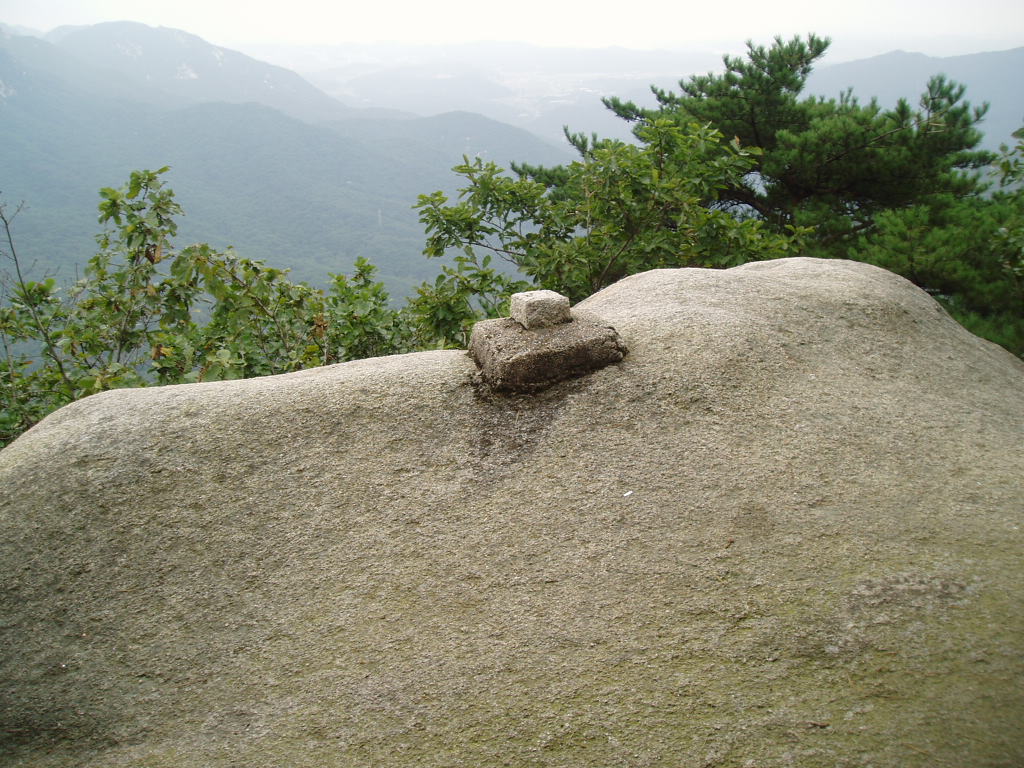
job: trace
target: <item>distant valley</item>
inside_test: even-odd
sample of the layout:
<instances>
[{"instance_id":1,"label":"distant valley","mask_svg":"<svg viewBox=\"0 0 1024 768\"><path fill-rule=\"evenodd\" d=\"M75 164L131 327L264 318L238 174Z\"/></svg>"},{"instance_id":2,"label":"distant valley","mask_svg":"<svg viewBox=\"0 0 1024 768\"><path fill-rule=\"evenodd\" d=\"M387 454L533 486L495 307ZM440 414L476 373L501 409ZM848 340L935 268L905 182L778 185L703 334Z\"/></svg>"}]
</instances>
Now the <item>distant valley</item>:
<instances>
[{"instance_id":1,"label":"distant valley","mask_svg":"<svg viewBox=\"0 0 1024 768\"><path fill-rule=\"evenodd\" d=\"M452 188L457 180L449 170L465 153L506 163L522 157L552 164L570 159L568 152L519 129L476 114L456 112L421 118L346 107L290 72L208 44L178 31L120 23L60 31L49 41L9 34L0 39L0 115L6 140L0 144L0 190L9 207L24 199L28 208L17 218L15 234L21 258L66 279L93 250L99 187L123 184L132 168L173 167L167 178L187 212L179 230L179 244L203 240L221 248L232 244L245 256L292 268L296 278L322 283L328 272L345 272L359 255L375 261L392 291L403 292L437 271L421 254L423 234L413 207L418 194Z\"/></svg>"}]
</instances>

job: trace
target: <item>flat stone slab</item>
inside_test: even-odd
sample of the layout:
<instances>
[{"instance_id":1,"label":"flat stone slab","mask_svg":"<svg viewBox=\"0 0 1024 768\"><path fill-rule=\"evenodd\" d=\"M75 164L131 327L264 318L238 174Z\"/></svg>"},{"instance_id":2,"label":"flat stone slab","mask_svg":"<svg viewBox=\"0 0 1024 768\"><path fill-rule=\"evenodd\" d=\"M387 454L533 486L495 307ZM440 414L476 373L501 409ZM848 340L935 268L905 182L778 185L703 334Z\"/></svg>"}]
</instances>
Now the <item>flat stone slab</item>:
<instances>
[{"instance_id":1,"label":"flat stone slab","mask_svg":"<svg viewBox=\"0 0 1024 768\"><path fill-rule=\"evenodd\" d=\"M620 361L628 351L615 329L597 317L585 313L573 312L570 321L550 326L526 329L513 317L481 321L474 326L469 343L469 353L478 366L484 381L495 390L515 392L536 392L567 378L585 374Z\"/></svg>"}]
</instances>

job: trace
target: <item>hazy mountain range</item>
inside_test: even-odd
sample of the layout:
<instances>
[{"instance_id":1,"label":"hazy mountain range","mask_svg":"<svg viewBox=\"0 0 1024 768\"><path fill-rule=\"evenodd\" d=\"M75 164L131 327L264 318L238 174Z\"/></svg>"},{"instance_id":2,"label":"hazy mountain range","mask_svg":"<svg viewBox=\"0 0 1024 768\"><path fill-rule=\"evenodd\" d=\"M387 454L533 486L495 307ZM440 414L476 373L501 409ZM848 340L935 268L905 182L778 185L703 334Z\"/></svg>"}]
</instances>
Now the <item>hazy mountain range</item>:
<instances>
[{"instance_id":1,"label":"hazy mountain range","mask_svg":"<svg viewBox=\"0 0 1024 768\"><path fill-rule=\"evenodd\" d=\"M365 45L327 46L262 45L246 48L254 56L292 68L325 91L349 105L398 109L424 114L455 108L473 111L527 129L549 140L559 141L566 123L574 130L627 139L629 127L604 109L599 97L612 95L654 106L650 85L677 90L679 80L691 74L722 70L721 55L710 51L644 51L621 49L563 49L511 43L491 44L474 43L457 46ZM828 53L808 78L807 93L832 97L851 87L864 103L875 95L883 107L892 107L901 96L916 104L930 76L940 73L967 86L968 100L975 104L987 101L992 105L985 122L986 146L994 149L1024 122L1024 91L1016 74L1024 70L1024 47L1011 50L951 57L935 57L899 51L856 61L832 64Z\"/></svg>"},{"instance_id":2,"label":"hazy mountain range","mask_svg":"<svg viewBox=\"0 0 1024 768\"><path fill-rule=\"evenodd\" d=\"M56 29L43 38L0 29L0 190L8 207L24 199L30 207L17 218L15 234L21 256L66 278L92 252L99 187L123 184L130 169L173 166L167 178L186 210L177 242L207 241L219 247L234 244L242 254L294 269L296 277L320 282L331 271L345 271L360 254L376 262L393 290L404 292L437 270L420 254L424 235L412 207L418 194L455 187L459 180L449 170L466 154L507 162L558 163L571 159L566 144L558 142L562 127L626 137L628 128L600 106L601 94L649 101L649 84L671 87L681 76L717 67L708 55L616 50L572 51L512 45L464 46L442 53L437 49L275 49L260 55L299 63L303 74L216 46L182 31L123 22ZM820 69L812 75L810 91L833 96L851 85L863 101L876 94L883 105L920 93L928 76L941 71L967 85L971 102L991 101L988 144L999 144L1024 120L1024 95L1014 81L1024 62L1024 49L943 59L900 53Z\"/></svg>"},{"instance_id":3,"label":"hazy mountain range","mask_svg":"<svg viewBox=\"0 0 1024 768\"><path fill-rule=\"evenodd\" d=\"M206 241L219 247L234 244L244 255L291 267L300 279L323 280L328 271L346 271L357 256L372 258L395 289L404 290L437 271L421 254L423 233L412 207L418 194L456 185L450 170L464 154L484 156L505 163L518 158L536 158L545 163L564 162L569 154L523 130L475 114L456 112L421 118L346 107L291 72L202 42L192 35L130 23L114 23L56 32L47 40L9 34L0 39L0 115L5 140L0 143L0 190L9 206L24 199L29 207L17 220L16 236L20 254L46 267L63 266L62 276L93 252L99 187L123 184L132 168L173 167L167 178L188 214L181 222L178 242Z\"/></svg>"}]
</instances>

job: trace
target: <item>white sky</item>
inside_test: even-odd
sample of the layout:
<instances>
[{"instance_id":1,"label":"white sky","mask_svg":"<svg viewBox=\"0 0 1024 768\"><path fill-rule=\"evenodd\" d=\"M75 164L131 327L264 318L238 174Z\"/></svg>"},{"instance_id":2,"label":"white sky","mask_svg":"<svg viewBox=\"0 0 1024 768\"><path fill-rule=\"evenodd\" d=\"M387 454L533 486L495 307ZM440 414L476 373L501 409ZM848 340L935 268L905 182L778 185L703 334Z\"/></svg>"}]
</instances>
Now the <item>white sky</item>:
<instances>
[{"instance_id":1,"label":"white sky","mask_svg":"<svg viewBox=\"0 0 1024 768\"><path fill-rule=\"evenodd\" d=\"M872 55L898 48L942 56L1024 46L1024 3L1019 0L795 0L739 0L688 2L681 0L512 0L502 4L486 0L197 0L0 0L0 22L45 30L61 25L126 20L182 29L223 47L237 47L251 43L327 44L386 41L432 43L502 40L585 47L615 45L633 48L704 48L738 51L747 38L766 44L777 34L786 37L813 32L833 38L832 60Z\"/></svg>"}]
</instances>

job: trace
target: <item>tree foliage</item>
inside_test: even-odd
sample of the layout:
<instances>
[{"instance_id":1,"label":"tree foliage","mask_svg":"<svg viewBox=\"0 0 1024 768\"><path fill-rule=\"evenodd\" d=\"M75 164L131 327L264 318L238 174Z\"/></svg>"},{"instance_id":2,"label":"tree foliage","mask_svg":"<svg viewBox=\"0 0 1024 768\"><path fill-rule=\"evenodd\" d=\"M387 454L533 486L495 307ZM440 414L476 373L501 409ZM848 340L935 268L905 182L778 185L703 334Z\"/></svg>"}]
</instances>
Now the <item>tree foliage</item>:
<instances>
[{"instance_id":1,"label":"tree foliage","mask_svg":"<svg viewBox=\"0 0 1024 768\"><path fill-rule=\"evenodd\" d=\"M921 202L879 213L872 232L861 236L848 248L848 257L880 266L902 275L929 291L969 330L998 343L1020 356L1024 356L1024 178L1024 127L1014 134L1018 141L1013 149L1006 147L989 172L996 189L957 199L951 195L934 195Z\"/></svg>"},{"instance_id":2,"label":"tree foliage","mask_svg":"<svg viewBox=\"0 0 1024 768\"><path fill-rule=\"evenodd\" d=\"M992 160L988 152L974 151L982 136L977 127L988 107L973 108L963 100L965 88L938 75L930 80L915 110L905 99L885 110L874 99L863 105L850 91L835 99L801 96L812 67L826 53L830 40L810 34L806 39L776 40L769 48L748 43L746 58L724 56L724 73L700 75L679 82L680 93L652 88L658 107L650 109L614 98L604 99L607 106L623 119L640 123L657 118L708 124L744 144L762 149L753 171L725 189L716 204L750 210L779 232L790 226L814 226L816 249L834 255L841 252L843 241L873 229L877 213L921 203L935 196L961 197L977 192L976 170Z\"/></svg>"},{"instance_id":3,"label":"tree foliage","mask_svg":"<svg viewBox=\"0 0 1024 768\"><path fill-rule=\"evenodd\" d=\"M996 239L1001 252L1001 266L1013 286L1019 306L1024 308L1024 126L1012 134L1017 143L1011 148L1004 145L994 172L999 184L999 191L994 197L995 201L1003 206L1006 213L1001 219Z\"/></svg>"},{"instance_id":4,"label":"tree foliage","mask_svg":"<svg viewBox=\"0 0 1024 768\"><path fill-rule=\"evenodd\" d=\"M659 267L728 267L753 259L795 254L802 231L791 227L786 234L772 233L759 219L735 216L710 204L756 166L759 150L724 140L720 132L708 126L659 119L644 121L637 129L638 144L569 136L580 153L579 161L552 169L517 166L513 175L491 162L466 160L454 169L466 182L455 204L440 192L421 196L418 205L427 234L426 255L439 257L456 248L460 253L456 268L446 268L436 283L420 293L459 295L462 311L449 313L462 324L445 331L445 339L452 340L464 331L466 323L499 307L501 297L529 285L556 290L577 301L631 273ZM531 283L508 278L490 266L493 255L505 260Z\"/></svg>"},{"instance_id":5,"label":"tree foliage","mask_svg":"<svg viewBox=\"0 0 1024 768\"><path fill-rule=\"evenodd\" d=\"M582 159L569 165L549 168L513 164L516 178L480 161L455 168L469 181L458 204L451 204L440 194L421 198L421 219L428 228L428 254L437 255L452 247L462 249L470 273L483 250L505 257L538 285L566 293L576 300L631 272L662 266L728 267L741 262L791 254L853 258L887 267L932 293L971 329L1022 354L1019 243L1019 193L987 193L984 168L996 158L976 149L987 104L975 108L963 100L965 88L938 75L928 82L916 108L904 100L885 110L874 100L862 105L849 91L836 99L802 96L807 77L828 48L829 40L813 35L763 46L748 45L746 57L724 57L725 71L681 80L679 93L653 88L657 106L649 109L613 98L604 101L617 115L634 123L635 145L566 133ZM1009 149L998 165L1005 180L1021 172Z\"/></svg>"},{"instance_id":6,"label":"tree foliage","mask_svg":"<svg viewBox=\"0 0 1024 768\"><path fill-rule=\"evenodd\" d=\"M362 357L405 351L415 342L405 315L391 308L389 298L370 264L360 259L352 276L334 275L328 292L288 280L285 271L198 244L175 251L171 242L182 210L159 176L166 170L133 172L125 187L101 189L100 222L109 226L98 238L99 250L85 267L83 277L63 290L52 277L32 281L25 275L15 247L13 224L17 214L0 207L0 218L6 238L4 253L10 268L0 290L0 445L7 442L47 413L78 398L112 388L239 378L280 373Z\"/></svg>"}]
</instances>

